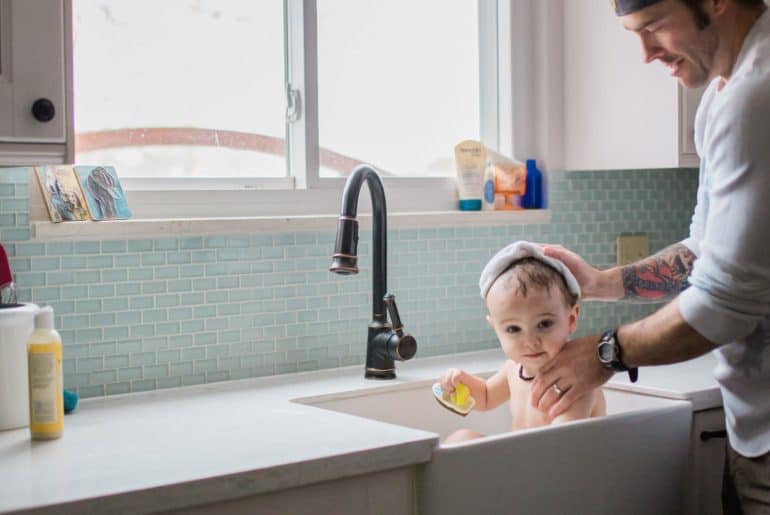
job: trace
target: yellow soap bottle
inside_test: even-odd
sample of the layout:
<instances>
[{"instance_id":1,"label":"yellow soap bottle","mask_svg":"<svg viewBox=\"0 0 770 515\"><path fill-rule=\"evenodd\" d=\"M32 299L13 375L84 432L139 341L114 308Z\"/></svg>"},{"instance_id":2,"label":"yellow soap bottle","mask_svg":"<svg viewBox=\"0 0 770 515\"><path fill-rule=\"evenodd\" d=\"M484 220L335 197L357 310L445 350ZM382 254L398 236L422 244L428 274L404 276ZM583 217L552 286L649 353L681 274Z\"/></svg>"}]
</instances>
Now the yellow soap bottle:
<instances>
[{"instance_id":1,"label":"yellow soap bottle","mask_svg":"<svg viewBox=\"0 0 770 515\"><path fill-rule=\"evenodd\" d=\"M62 366L62 342L59 333L54 329L53 318L53 310L49 305L40 309L35 316L35 329L30 337L28 344L29 389L30 411L30 429L32 440L46 440L59 438L63 431L63 389Z\"/></svg>"}]
</instances>

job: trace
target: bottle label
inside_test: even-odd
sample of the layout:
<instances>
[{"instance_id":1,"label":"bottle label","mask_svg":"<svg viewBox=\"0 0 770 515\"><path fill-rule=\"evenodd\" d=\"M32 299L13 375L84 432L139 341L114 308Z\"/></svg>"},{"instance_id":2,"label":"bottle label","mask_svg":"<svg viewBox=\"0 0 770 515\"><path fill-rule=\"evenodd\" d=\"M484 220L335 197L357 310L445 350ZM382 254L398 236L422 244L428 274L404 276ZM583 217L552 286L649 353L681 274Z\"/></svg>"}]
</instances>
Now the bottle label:
<instances>
[{"instance_id":1,"label":"bottle label","mask_svg":"<svg viewBox=\"0 0 770 515\"><path fill-rule=\"evenodd\" d=\"M30 408L30 416L32 423L56 423L58 414L56 402L59 398L58 391L59 383L57 376L57 361L55 353L36 353L29 353Z\"/></svg>"},{"instance_id":2,"label":"bottle label","mask_svg":"<svg viewBox=\"0 0 770 515\"><path fill-rule=\"evenodd\" d=\"M463 169L461 173L462 180L466 188L470 191L476 191L481 189L482 176L479 170L475 169Z\"/></svg>"}]
</instances>

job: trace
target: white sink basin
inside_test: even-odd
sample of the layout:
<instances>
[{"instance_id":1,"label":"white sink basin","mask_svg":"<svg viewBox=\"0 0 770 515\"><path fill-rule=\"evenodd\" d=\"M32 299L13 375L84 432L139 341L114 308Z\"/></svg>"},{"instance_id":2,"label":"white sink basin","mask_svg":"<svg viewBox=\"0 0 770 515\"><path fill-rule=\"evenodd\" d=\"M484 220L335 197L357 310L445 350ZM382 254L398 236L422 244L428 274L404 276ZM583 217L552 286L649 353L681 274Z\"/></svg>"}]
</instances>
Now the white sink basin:
<instances>
[{"instance_id":1,"label":"white sink basin","mask_svg":"<svg viewBox=\"0 0 770 515\"><path fill-rule=\"evenodd\" d=\"M506 403L494 410L485 412L472 412L465 417L453 413L440 406L433 396L431 390L432 380L392 386L374 390L347 392L323 396L294 399L294 402L389 423L437 433L443 439L456 430L462 428L469 428L486 435L497 435L511 432L511 416ZM608 415L625 412L646 410L672 406L669 401L661 398L605 389Z\"/></svg>"},{"instance_id":2,"label":"white sink basin","mask_svg":"<svg viewBox=\"0 0 770 515\"><path fill-rule=\"evenodd\" d=\"M469 428L489 436L463 443L437 447L430 463L420 469L418 476L419 514L484 513L613 514L681 513L688 449L692 407L691 403L605 389L608 416L512 433L510 414L506 405L490 412L473 412L465 418L441 408L431 394L431 381L416 381L361 391L295 399L299 403L385 422L433 432L444 438L456 429Z\"/></svg>"}]
</instances>

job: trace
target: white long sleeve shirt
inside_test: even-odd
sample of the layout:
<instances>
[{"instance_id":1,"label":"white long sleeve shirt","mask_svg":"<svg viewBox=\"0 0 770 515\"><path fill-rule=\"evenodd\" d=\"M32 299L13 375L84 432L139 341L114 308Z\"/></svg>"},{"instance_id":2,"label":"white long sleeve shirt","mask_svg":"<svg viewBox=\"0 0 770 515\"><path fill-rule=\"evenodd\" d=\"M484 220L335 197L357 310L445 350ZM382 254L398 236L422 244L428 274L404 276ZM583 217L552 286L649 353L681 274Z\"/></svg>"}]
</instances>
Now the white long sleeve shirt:
<instances>
[{"instance_id":1,"label":"white long sleeve shirt","mask_svg":"<svg viewBox=\"0 0 770 515\"><path fill-rule=\"evenodd\" d=\"M714 352L718 363L713 373L721 388L730 443L737 452L748 457L756 457L770 451L770 9L757 20L745 39L729 80L719 89L721 79L717 78L708 86L699 106L695 122L695 145L701 160L697 201L690 228L690 236L682 242L698 257L689 280L691 286L680 295L680 310L685 321L706 338L720 346Z\"/></svg>"}]
</instances>

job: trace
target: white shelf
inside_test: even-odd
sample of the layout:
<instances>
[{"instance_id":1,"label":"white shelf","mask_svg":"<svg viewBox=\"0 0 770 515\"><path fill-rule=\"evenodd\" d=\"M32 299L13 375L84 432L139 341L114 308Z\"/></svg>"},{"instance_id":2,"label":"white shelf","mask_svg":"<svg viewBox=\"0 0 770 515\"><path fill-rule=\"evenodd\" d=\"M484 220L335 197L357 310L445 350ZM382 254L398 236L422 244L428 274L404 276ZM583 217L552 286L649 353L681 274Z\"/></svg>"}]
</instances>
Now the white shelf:
<instances>
[{"instance_id":1,"label":"white shelf","mask_svg":"<svg viewBox=\"0 0 770 515\"><path fill-rule=\"evenodd\" d=\"M145 219L93 222L68 222L56 223L37 221L31 223L31 239L37 241L133 239L167 237L205 236L214 235L298 232L305 231L335 231L338 215L320 215L274 216L217 218ZM539 224L551 222L551 210L498 211L446 211L389 213L388 220L388 229L472 226L493 226ZM371 227L371 214L365 213L358 216L362 229Z\"/></svg>"}]
</instances>

